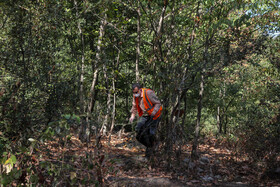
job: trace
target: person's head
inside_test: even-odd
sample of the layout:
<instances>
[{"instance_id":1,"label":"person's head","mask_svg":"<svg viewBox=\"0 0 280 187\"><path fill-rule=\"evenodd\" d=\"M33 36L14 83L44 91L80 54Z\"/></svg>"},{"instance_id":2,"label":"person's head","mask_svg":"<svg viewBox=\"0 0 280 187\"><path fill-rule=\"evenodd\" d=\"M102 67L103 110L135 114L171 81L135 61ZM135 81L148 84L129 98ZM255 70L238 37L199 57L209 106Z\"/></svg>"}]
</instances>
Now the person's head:
<instances>
[{"instance_id":1,"label":"person's head","mask_svg":"<svg viewBox=\"0 0 280 187\"><path fill-rule=\"evenodd\" d=\"M132 83L132 88L133 94L135 97L139 97L141 94L141 90L142 86L138 83L134 83L133 85Z\"/></svg>"}]
</instances>

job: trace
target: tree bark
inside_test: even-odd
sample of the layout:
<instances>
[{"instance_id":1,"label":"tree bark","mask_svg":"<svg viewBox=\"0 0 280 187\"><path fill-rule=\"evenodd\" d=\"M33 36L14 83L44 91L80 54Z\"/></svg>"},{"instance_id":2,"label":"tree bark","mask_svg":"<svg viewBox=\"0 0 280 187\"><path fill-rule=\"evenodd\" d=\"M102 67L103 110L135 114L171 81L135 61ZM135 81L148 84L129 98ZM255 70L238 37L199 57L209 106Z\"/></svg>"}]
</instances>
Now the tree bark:
<instances>
[{"instance_id":1,"label":"tree bark","mask_svg":"<svg viewBox=\"0 0 280 187\"><path fill-rule=\"evenodd\" d=\"M111 135L114 127L115 125L116 109L116 85L117 75L115 75L112 82L113 98L112 116L112 120L109 134L109 139L108 144L110 144L111 139ZM114 65L117 70L118 68L120 56L120 50L118 50L118 53L116 61L116 65Z\"/></svg>"},{"instance_id":2,"label":"tree bark","mask_svg":"<svg viewBox=\"0 0 280 187\"><path fill-rule=\"evenodd\" d=\"M208 62L208 57L209 39L209 35L206 36L205 48L203 56L203 65L201 73L200 89L199 93L199 97L197 107L197 116L195 130L195 136L193 145L192 150L191 157L193 158L197 158L198 156L197 150L200 133L200 128L201 124L200 123L201 119L202 103L204 88L204 76L206 69L207 68L205 68Z\"/></svg>"},{"instance_id":3,"label":"tree bark","mask_svg":"<svg viewBox=\"0 0 280 187\"><path fill-rule=\"evenodd\" d=\"M141 19L140 20L141 16L140 3L139 1L141 0L138 0L137 15L137 38L136 55L136 64L135 62L136 70L135 68L136 74L136 82L139 82L140 79L139 70L140 52L141 38L141 27L140 23Z\"/></svg>"},{"instance_id":4,"label":"tree bark","mask_svg":"<svg viewBox=\"0 0 280 187\"><path fill-rule=\"evenodd\" d=\"M84 66L85 56L85 49L84 38L82 30L81 25L79 18L80 17L78 12L78 8L77 1L75 0L74 1L76 12L77 24L79 32L80 39L82 51L81 58L81 63L77 63L80 64L80 69L79 67L80 73L79 71L80 76L79 81L79 100L80 112L82 115L85 111L84 102L84 86L83 88L84 80L84 72L85 64Z\"/></svg>"},{"instance_id":5,"label":"tree bark","mask_svg":"<svg viewBox=\"0 0 280 187\"><path fill-rule=\"evenodd\" d=\"M105 35L105 31L106 19L102 20L101 20L99 32L99 38L97 44L96 60L93 66L94 67L94 71L93 78L90 90L90 100L88 104L87 118L89 118L93 110L96 93L94 92L96 92L95 88L97 84L99 71L100 71L99 64L101 64L101 52L102 54L101 48L103 36Z\"/></svg>"},{"instance_id":6,"label":"tree bark","mask_svg":"<svg viewBox=\"0 0 280 187\"><path fill-rule=\"evenodd\" d=\"M87 112L86 123L83 124L85 125L80 128L82 128L82 132L81 133L83 137L82 140L85 141L89 142L90 140L90 128L91 130L90 121L91 115L93 111L93 109L95 102L96 95L97 89L96 91L96 86L98 82L98 75L100 70L101 58L102 50L101 46L102 44L102 40L105 34L106 16L105 14L105 18L101 20L99 32L99 36L97 44L96 59L94 64L93 65L93 78L90 90L90 97L87 109Z\"/></svg>"},{"instance_id":7,"label":"tree bark","mask_svg":"<svg viewBox=\"0 0 280 187\"><path fill-rule=\"evenodd\" d=\"M197 151L198 143L200 132L200 127L201 115L202 107L202 103L204 88L204 72L202 72L201 75L200 89L198 102L197 107L197 117L195 129L195 136L193 145L192 150L191 156L192 158L196 158L198 155ZM205 71L205 69L202 70Z\"/></svg>"},{"instance_id":8,"label":"tree bark","mask_svg":"<svg viewBox=\"0 0 280 187\"><path fill-rule=\"evenodd\" d=\"M113 102L112 117L112 121L110 130L110 134L111 134L115 124L116 108L116 82L115 84L116 78L114 78L118 76L114 76L112 84L113 94ZM117 70L118 68L118 67L120 56L120 51L118 51L117 61L115 66L116 68Z\"/></svg>"},{"instance_id":9,"label":"tree bark","mask_svg":"<svg viewBox=\"0 0 280 187\"><path fill-rule=\"evenodd\" d=\"M101 132L102 130L104 135L105 134L107 130L108 125L108 121L110 109L111 107L110 108L111 102L111 90L109 84L109 82L108 77L107 72L108 74L106 65L104 62L103 66L104 74L104 78L106 82L106 88L107 92L106 90L107 95L106 112L102 127L100 130Z\"/></svg>"},{"instance_id":10,"label":"tree bark","mask_svg":"<svg viewBox=\"0 0 280 187\"><path fill-rule=\"evenodd\" d=\"M222 123L220 109L221 111L221 106L218 106L217 109L217 127L219 131L220 134L222 131ZM222 99L224 99L222 97L222 93L220 88L219 94L219 98Z\"/></svg>"}]
</instances>

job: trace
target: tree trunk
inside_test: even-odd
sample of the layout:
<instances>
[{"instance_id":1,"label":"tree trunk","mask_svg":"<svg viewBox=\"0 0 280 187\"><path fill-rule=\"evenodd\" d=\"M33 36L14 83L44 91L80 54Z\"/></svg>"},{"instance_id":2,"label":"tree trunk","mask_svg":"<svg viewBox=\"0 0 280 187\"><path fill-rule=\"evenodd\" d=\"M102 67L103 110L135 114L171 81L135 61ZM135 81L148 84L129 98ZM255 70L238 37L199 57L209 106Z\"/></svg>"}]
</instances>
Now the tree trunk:
<instances>
[{"instance_id":1,"label":"tree trunk","mask_svg":"<svg viewBox=\"0 0 280 187\"><path fill-rule=\"evenodd\" d=\"M106 82L107 98L106 108L106 112L102 127L101 126L100 132L101 130L104 135L107 132L108 122L109 115L111 102L111 90L109 86L107 71L107 69L106 64L103 65L104 73L104 77Z\"/></svg>"},{"instance_id":2,"label":"tree trunk","mask_svg":"<svg viewBox=\"0 0 280 187\"><path fill-rule=\"evenodd\" d=\"M217 109L217 127L219 131L219 135L222 131L222 125L221 114L220 109L221 111L221 106L218 106ZM219 94L219 98L222 99L224 99L222 97L222 93L220 88Z\"/></svg>"},{"instance_id":3,"label":"tree trunk","mask_svg":"<svg viewBox=\"0 0 280 187\"><path fill-rule=\"evenodd\" d=\"M200 89L198 102L197 109L197 117L195 131L195 137L192 149L191 157L194 158L196 158L198 155L197 151L198 143L200 132L200 127L201 115L202 107L202 103L204 88L204 73L205 69L203 69L203 71L201 75Z\"/></svg>"},{"instance_id":4,"label":"tree trunk","mask_svg":"<svg viewBox=\"0 0 280 187\"><path fill-rule=\"evenodd\" d=\"M100 71L99 64L101 64L101 52L102 54L101 48L102 40L105 33L105 31L106 19L105 19L101 21L100 25L99 34L99 38L97 44L96 60L93 66L94 67L94 71L93 78L90 90L90 101L88 104L87 118L89 118L93 110L96 93L94 92L96 92L95 88L97 84L99 71Z\"/></svg>"},{"instance_id":5,"label":"tree trunk","mask_svg":"<svg viewBox=\"0 0 280 187\"><path fill-rule=\"evenodd\" d=\"M220 106L218 106L217 109L217 117L216 115L217 123L217 128L219 132L220 133L221 133L220 130L221 132L220 125L221 127L220 114Z\"/></svg>"},{"instance_id":6,"label":"tree trunk","mask_svg":"<svg viewBox=\"0 0 280 187\"><path fill-rule=\"evenodd\" d=\"M202 103L204 88L204 75L206 70L205 66L206 67L208 60L208 55L209 41L208 36L209 38L208 34L206 37L205 48L203 56L203 65L201 73L200 89L199 93L199 97L197 107L197 117L195 129L195 136L193 145L192 150L191 157L193 158L197 158L198 156L197 150L200 133L200 123L201 119Z\"/></svg>"},{"instance_id":7,"label":"tree trunk","mask_svg":"<svg viewBox=\"0 0 280 187\"><path fill-rule=\"evenodd\" d=\"M140 21L141 15L140 7L140 3L139 1L141 0L138 0L137 16L137 40L136 55L136 65L135 63L136 67L136 82L139 82L140 78L139 72L139 68L140 54L141 37L141 27L140 25L141 21L140 23L141 19Z\"/></svg>"},{"instance_id":8,"label":"tree trunk","mask_svg":"<svg viewBox=\"0 0 280 187\"><path fill-rule=\"evenodd\" d=\"M102 20L101 20L99 32L99 36L97 44L96 59L95 63L93 65L93 69L94 73L93 74L93 78L90 90L90 100L88 104L86 122L84 128L82 125L82 131L81 133L83 137L82 140L89 142L90 140L90 128L91 130L90 122L91 114L92 114L95 101L96 93L96 87L98 80L98 76L100 69L101 60L101 56L102 50L101 51L102 40L104 36L105 32L106 19L106 15L105 18Z\"/></svg>"},{"instance_id":9,"label":"tree trunk","mask_svg":"<svg viewBox=\"0 0 280 187\"><path fill-rule=\"evenodd\" d=\"M111 134L115 124L116 108L116 87L115 83L116 79L115 77L117 76L114 76L112 84L113 94L113 102L112 117L112 121L110 131L110 136ZM120 51L118 51L117 61L117 65L115 65L116 69L118 69L118 67L120 56Z\"/></svg>"},{"instance_id":10,"label":"tree trunk","mask_svg":"<svg viewBox=\"0 0 280 187\"><path fill-rule=\"evenodd\" d=\"M109 139L108 144L110 144L111 139L111 135L114 127L115 125L116 109L116 85L117 75L115 75L112 81L113 98L112 116L112 120L109 134ZM120 50L118 50L118 53L116 61L116 65L114 65L117 70L118 68L120 56Z\"/></svg>"},{"instance_id":11,"label":"tree trunk","mask_svg":"<svg viewBox=\"0 0 280 187\"><path fill-rule=\"evenodd\" d=\"M80 64L79 72L80 76L79 83L79 100L80 112L82 115L85 111L84 102L84 90L83 86L84 82L84 70L85 66L84 63L85 59L85 55L84 50L85 50L84 39L83 33L82 31L80 22L79 17L77 1L75 0L74 1L74 2L76 10L76 15L78 23L78 28L81 42L81 46L82 50L81 62L82 63L78 63L78 67L79 65Z\"/></svg>"},{"instance_id":12,"label":"tree trunk","mask_svg":"<svg viewBox=\"0 0 280 187\"><path fill-rule=\"evenodd\" d=\"M224 134L228 133L227 132L227 128L228 116L226 114L225 118L224 127Z\"/></svg>"}]
</instances>

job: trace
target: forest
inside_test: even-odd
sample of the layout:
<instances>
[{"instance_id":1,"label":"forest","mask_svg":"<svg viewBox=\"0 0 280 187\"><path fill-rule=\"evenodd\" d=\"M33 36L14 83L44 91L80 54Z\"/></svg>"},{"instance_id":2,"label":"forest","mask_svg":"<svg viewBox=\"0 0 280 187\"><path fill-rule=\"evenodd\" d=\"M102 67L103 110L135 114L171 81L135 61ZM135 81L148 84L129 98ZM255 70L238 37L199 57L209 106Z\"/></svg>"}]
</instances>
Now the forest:
<instances>
[{"instance_id":1,"label":"forest","mask_svg":"<svg viewBox=\"0 0 280 187\"><path fill-rule=\"evenodd\" d=\"M0 3L0 186L276 186L280 184L280 2L275 0L94 0L3 0ZM137 120L129 124L133 97L132 83L141 83L143 87L153 89L162 104L162 117L157 129L158 148L151 160L144 157L144 147L135 139L135 128Z\"/></svg>"}]
</instances>

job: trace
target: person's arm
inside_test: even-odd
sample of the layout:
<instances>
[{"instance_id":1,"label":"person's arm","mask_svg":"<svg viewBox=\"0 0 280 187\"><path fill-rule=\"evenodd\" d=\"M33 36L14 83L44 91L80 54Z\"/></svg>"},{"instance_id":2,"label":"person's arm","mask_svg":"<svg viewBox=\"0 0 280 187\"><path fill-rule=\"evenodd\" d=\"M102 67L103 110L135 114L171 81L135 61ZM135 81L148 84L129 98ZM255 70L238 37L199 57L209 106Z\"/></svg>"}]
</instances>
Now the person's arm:
<instances>
[{"instance_id":1,"label":"person's arm","mask_svg":"<svg viewBox=\"0 0 280 187\"><path fill-rule=\"evenodd\" d=\"M157 96L155 95L154 91L150 90L149 91L148 89L147 94L152 104L154 104L154 109L152 113L151 112L151 116L154 116L159 110L161 106L161 103Z\"/></svg>"}]
</instances>

